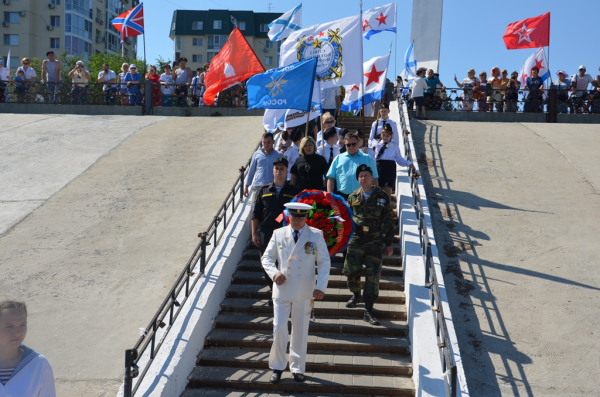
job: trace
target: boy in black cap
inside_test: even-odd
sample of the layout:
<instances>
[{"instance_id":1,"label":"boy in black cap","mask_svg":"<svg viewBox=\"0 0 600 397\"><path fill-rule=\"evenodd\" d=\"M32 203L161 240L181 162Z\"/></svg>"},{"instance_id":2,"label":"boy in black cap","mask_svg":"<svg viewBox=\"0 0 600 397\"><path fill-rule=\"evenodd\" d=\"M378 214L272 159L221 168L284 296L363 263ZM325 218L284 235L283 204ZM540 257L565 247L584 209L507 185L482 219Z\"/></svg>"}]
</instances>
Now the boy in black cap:
<instances>
[{"instance_id":1,"label":"boy in black cap","mask_svg":"<svg viewBox=\"0 0 600 397\"><path fill-rule=\"evenodd\" d=\"M255 197L252 220L252 241L259 249L262 256L275 229L282 227L282 218L279 222L277 219L284 209L284 204L288 203L301 191L295 186L290 184L286 179L288 167L288 163L287 159L283 157L279 157L273 163L273 168L274 182L264 186L259 190ZM272 292L273 282L265 271L266 278ZM268 305L272 305L271 298Z\"/></svg>"},{"instance_id":2,"label":"boy in black cap","mask_svg":"<svg viewBox=\"0 0 600 397\"><path fill-rule=\"evenodd\" d=\"M317 149L317 154L323 156L327 162L328 166L330 166L336 156L340 154L339 148L337 147L338 137L337 129L335 127L331 127L324 132L323 138L325 143Z\"/></svg>"},{"instance_id":3,"label":"boy in black cap","mask_svg":"<svg viewBox=\"0 0 600 397\"><path fill-rule=\"evenodd\" d=\"M348 288L353 294L352 298L346 303L346 307L353 308L361 301L361 276L363 263L365 267L365 282L363 295L365 306L364 320L373 325L379 325L379 321L373 316L373 306L379 294L379 280L382 263L382 255L389 256L393 253L392 245L394 234L394 227L392 219L393 207L389 196L377 186L373 186L373 171L369 166L362 164L357 168L356 177L361 187L349 195L347 200L353 211L353 220L356 225L353 237L349 242L343 272L347 277Z\"/></svg>"}]
</instances>

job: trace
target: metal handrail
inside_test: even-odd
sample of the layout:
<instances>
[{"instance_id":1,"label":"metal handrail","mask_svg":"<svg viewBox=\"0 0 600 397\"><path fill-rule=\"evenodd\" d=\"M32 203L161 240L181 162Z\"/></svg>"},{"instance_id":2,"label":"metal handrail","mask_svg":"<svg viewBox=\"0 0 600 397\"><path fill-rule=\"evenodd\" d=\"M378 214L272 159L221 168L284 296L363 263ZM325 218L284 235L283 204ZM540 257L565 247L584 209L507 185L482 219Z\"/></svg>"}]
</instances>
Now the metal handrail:
<instances>
[{"instance_id":1,"label":"metal handrail","mask_svg":"<svg viewBox=\"0 0 600 397\"><path fill-rule=\"evenodd\" d=\"M211 258L217 246L224 234L232 218L227 216L227 211L230 207L233 214L244 200L244 178L246 177L251 160L251 157L239 171L239 175L213 219L205 231L198 234L200 240L186 264L147 327L141 333L140 337L132 348L125 350L124 397L130 397L135 395L151 364L187 300L191 292L204 273L206 265ZM150 346L149 360L145 363L145 368L140 372L138 365L143 355ZM169 314L168 325L157 342L158 329L166 327L165 317ZM185 287L185 297L180 302L176 299ZM197 275L192 271L198 261L200 265L199 274ZM139 378L134 387L133 378ZM255 150L261 146L259 142ZM221 226L221 231L219 234L219 226ZM208 245L212 247L207 250ZM190 281L195 275L195 279Z\"/></svg>"},{"instance_id":2,"label":"metal handrail","mask_svg":"<svg viewBox=\"0 0 600 397\"><path fill-rule=\"evenodd\" d=\"M437 340L442 368L444 375L444 382L447 396L456 397L458 386L457 367L452 356L450 340L448 334L437 277L434 267L434 263L430 240L420 195L418 181L419 175L415 173L409 175L409 180L413 201L413 205L418 222L418 226L421 248L421 253L425 267L425 285L429 290L430 302L434 316ZM405 132L403 136L405 150L404 157L409 161L414 163L416 159L412 152L408 136ZM403 131L407 131L406 124L408 121L401 110L400 115Z\"/></svg>"}]
</instances>

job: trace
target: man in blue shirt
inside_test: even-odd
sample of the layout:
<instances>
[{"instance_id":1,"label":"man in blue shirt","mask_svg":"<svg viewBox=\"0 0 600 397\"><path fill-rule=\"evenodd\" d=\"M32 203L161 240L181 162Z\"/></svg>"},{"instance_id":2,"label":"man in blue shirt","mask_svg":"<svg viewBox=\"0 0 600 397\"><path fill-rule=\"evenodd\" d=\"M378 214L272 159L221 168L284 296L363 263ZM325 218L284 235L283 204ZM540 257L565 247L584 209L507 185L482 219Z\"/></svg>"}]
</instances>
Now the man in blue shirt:
<instances>
[{"instance_id":1,"label":"man in blue shirt","mask_svg":"<svg viewBox=\"0 0 600 397\"><path fill-rule=\"evenodd\" d=\"M273 171L273 164L276 159L283 156L283 154L274 150L274 141L273 134L267 132L261 137L262 148L258 149L253 155L245 183L244 196L249 197L249 189L252 185L253 193L258 190L263 186L272 183L274 180Z\"/></svg>"},{"instance_id":2,"label":"man in blue shirt","mask_svg":"<svg viewBox=\"0 0 600 397\"><path fill-rule=\"evenodd\" d=\"M378 185L378 176L375 160L370 156L360 151L358 146L359 138L357 132L351 132L346 135L345 140L346 151L335 158L329 169L327 176L327 191L331 193L335 193L347 198L349 194L361 187L356 177L356 170L360 165L365 164L373 170L374 185Z\"/></svg>"}]
</instances>

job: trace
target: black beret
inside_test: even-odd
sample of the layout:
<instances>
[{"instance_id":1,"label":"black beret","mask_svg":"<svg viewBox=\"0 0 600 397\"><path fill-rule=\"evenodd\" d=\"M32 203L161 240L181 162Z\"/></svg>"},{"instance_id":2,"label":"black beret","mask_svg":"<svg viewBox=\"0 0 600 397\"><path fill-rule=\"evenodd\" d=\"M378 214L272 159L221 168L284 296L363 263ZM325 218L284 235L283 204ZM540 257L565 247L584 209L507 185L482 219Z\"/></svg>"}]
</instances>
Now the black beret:
<instances>
[{"instance_id":1,"label":"black beret","mask_svg":"<svg viewBox=\"0 0 600 397\"><path fill-rule=\"evenodd\" d=\"M346 128L341 128L341 130L339 132L339 136L342 138L344 138L348 132L348 129Z\"/></svg>"},{"instance_id":2,"label":"black beret","mask_svg":"<svg viewBox=\"0 0 600 397\"><path fill-rule=\"evenodd\" d=\"M389 110L389 105L385 103L383 103L381 104L379 109L385 109Z\"/></svg>"},{"instance_id":3,"label":"black beret","mask_svg":"<svg viewBox=\"0 0 600 397\"><path fill-rule=\"evenodd\" d=\"M331 127L325 131L323 135L323 139L326 141L337 134L337 130L335 127Z\"/></svg>"},{"instance_id":4,"label":"black beret","mask_svg":"<svg viewBox=\"0 0 600 397\"><path fill-rule=\"evenodd\" d=\"M187 63L188 61L186 57L180 57L177 62L179 62L183 61Z\"/></svg>"},{"instance_id":5,"label":"black beret","mask_svg":"<svg viewBox=\"0 0 600 397\"><path fill-rule=\"evenodd\" d=\"M357 169L356 174L357 181L358 180L359 174L364 171L367 171L371 173L372 176L373 174L373 172L371 168L365 164L361 164Z\"/></svg>"},{"instance_id":6,"label":"black beret","mask_svg":"<svg viewBox=\"0 0 600 397\"><path fill-rule=\"evenodd\" d=\"M273 165L280 164L282 164L288 167L289 163L287 159L284 157L277 157L273 163Z\"/></svg>"}]
</instances>

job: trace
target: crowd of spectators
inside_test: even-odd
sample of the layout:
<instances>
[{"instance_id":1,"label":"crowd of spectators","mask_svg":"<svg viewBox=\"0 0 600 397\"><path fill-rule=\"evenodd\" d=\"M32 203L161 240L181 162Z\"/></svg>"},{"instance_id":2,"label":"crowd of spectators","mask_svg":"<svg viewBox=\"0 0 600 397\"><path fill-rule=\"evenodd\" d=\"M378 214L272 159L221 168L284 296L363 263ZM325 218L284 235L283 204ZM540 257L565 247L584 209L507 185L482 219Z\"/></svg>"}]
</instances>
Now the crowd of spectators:
<instances>
[{"instance_id":1,"label":"crowd of spectators","mask_svg":"<svg viewBox=\"0 0 600 397\"><path fill-rule=\"evenodd\" d=\"M120 72L114 71L108 63L103 64L96 80L92 80L91 71L82 60L78 60L67 75L70 82L65 84L61 78L62 64L56 57L53 51L48 51L41 65L41 78L38 82L38 75L34 69L29 58L24 58L12 77L4 66L4 60L0 57L0 102L43 102L53 104L65 103L76 104L90 104L92 95L101 95L104 105L113 105L118 102L122 105L140 106L145 102L145 92L148 86L151 91L151 101L154 106L186 106L205 107L203 97L206 87L204 78L209 69L208 62L194 72L187 66L187 58L181 57L176 62L159 65L149 65L147 71L139 71L135 64L122 63ZM240 83L220 93L213 106L245 107L247 102L245 83ZM159 66L165 73L158 74ZM96 84L98 89L94 90Z\"/></svg>"},{"instance_id":2,"label":"crowd of spectators","mask_svg":"<svg viewBox=\"0 0 600 397\"><path fill-rule=\"evenodd\" d=\"M468 69L466 77L461 80L455 75L453 79L458 89L451 89L457 96L452 99L447 93L449 89L440 81L439 76L431 69L419 68L416 73L416 77L410 80L398 76L394 90L396 98L402 98L414 109L416 118L426 119L426 110L455 109L466 111L491 112L517 112L521 102L523 112L542 112L549 101L549 94L556 94L556 108L558 113L600 113L600 68L595 78L588 74L585 66L581 65L576 74L570 75L562 69L556 72L557 79L549 79L545 82L539 75L539 68L533 67L529 72L523 84L520 80L518 71L514 71L509 75L506 69L502 70L497 66L493 67L489 75L483 70L477 77L475 69Z\"/></svg>"}]
</instances>

